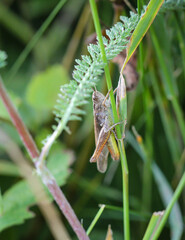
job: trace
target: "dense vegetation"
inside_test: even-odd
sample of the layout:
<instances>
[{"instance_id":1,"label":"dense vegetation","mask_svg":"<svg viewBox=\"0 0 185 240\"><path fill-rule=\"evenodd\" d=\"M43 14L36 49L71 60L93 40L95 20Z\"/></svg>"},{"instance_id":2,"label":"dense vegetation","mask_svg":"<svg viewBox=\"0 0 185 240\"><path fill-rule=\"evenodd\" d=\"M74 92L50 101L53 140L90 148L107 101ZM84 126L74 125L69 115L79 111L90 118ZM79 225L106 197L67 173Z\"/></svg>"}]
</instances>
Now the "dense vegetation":
<instances>
[{"instance_id":1,"label":"dense vegetation","mask_svg":"<svg viewBox=\"0 0 185 240\"><path fill-rule=\"evenodd\" d=\"M105 95L110 88L103 73L105 65L101 58L101 44L93 45L97 40L89 2L84 0L52 1L33 0L21 1L1 0L0 5L0 50L5 51L0 53L0 74L9 95L30 132L39 150L48 143L53 130L61 123L60 129L62 133L52 146L46 161L48 168L54 176L86 231L99 209L99 204L104 204L100 217L89 235L90 239L105 239L108 225L111 225L114 239L123 239L123 199L122 176L124 172L120 162L113 161L109 155L108 170L103 174L98 172L95 164L89 162L95 147L93 120L93 105L91 96L94 86ZM184 120L185 100L185 2L181 0L177 1L167 0L161 7L154 21L122 72L126 79L127 91L127 122L124 143L129 172L130 239L142 239L153 212L164 211L172 198L177 201L161 234L161 239L181 240L185 238L185 201L184 180L178 193L180 196L178 200L174 193L180 181L184 179L185 159L185 124ZM14 240L19 239L77 239L70 225L63 216L38 177L31 159L22 142L2 101L0 102L0 239ZM119 1L99 0L97 4L106 56L108 60L113 89L117 87L121 68L126 57L126 48L130 38L141 18L149 1ZM42 152L39 164L47 157L47 151ZM131 38L139 42L139 31ZM151 12L149 17L154 18L156 13ZM31 158L38 158L35 151L35 157L31 154ZM115 24L121 19L122 24ZM42 181L46 177L41 174ZM105 29L111 30L105 34ZM78 90L80 83L82 91ZM49 186L46 179L45 185ZM80 57L86 55L92 57Z\"/></svg>"}]
</instances>

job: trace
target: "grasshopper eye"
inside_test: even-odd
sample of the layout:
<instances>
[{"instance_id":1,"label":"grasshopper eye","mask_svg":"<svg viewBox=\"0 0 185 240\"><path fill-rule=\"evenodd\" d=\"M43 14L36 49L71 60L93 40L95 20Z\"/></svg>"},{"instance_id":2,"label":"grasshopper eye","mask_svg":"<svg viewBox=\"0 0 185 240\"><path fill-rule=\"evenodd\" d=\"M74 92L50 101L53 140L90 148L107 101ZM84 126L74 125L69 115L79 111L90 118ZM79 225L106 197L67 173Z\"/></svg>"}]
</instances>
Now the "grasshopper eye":
<instances>
[{"instance_id":1,"label":"grasshopper eye","mask_svg":"<svg viewBox=\"0 0 185 240\"><path fill-rule=\"evenodd\" d=\"M93 101L96 100L96 97L93 93L92 98Z\"/></svg>"}]
</instances>

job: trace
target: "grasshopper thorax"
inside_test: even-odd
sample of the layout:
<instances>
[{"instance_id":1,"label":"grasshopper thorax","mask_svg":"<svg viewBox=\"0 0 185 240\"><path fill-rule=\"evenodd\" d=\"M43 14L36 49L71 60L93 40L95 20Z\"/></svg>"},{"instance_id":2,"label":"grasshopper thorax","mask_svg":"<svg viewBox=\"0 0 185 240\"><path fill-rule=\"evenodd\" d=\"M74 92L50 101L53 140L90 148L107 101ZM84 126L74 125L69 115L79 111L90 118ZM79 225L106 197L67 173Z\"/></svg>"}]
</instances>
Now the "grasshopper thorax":
<instances>
[{"instance_id":1,"label":"grasshopper thorax","mask_svg":"<svg viewBox=\"0 0 185 240\"><path fill-rule=\"evenodd\" d=\"M94 116L98 125L101 126L103 126L108 115L108 111L110 107L110 102L107 98L105 101L105 96L101 93L98 91L94 91L92 97L93 102Z\"/></svg>"}]
</instances>

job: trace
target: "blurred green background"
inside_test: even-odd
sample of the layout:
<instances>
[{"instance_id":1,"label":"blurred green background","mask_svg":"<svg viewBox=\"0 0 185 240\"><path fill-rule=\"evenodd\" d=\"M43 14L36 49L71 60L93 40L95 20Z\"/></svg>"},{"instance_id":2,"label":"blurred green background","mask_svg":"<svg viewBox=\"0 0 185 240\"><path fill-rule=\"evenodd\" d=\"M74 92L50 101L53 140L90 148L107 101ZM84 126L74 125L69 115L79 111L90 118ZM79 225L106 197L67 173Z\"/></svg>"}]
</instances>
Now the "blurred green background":
<instances>
[{"instance_id":1,"label":"blurred green background","mask_svg":"<svg viewBox=\"0 0 185 240\"><path fill-rule=\"evenodd\" d=\"M176 187L184 170L185 162L184 140L185 132L181 131L184 124L183 116L185 108L185 20L184 1L166 1L136 53L135 58L137 65L134 69L139 74L139 80L136 88L128 93L128 116L125 141L127 158L129 167L129 179L131 219L131 233L132 239L141 239L151 215L155 211L163 210L171 197L171 193ZM1 70L2 77L12 99L38 146L41 150L43 140L52 130L52 126L55 122L52 111L61 85L69 82L72 77L73 66L76 58L80 58L81 54L87 54L87 43L94 33L94 29L88 1L82 0L68 0L32 48L27 57L23 52L25 48L29 49L29 43L40 27L59 1L29 0L0 0L0 49L5 51L8 55L7 66ZM63 190L77 215L82 221L85 229L87 229L98 210L101 203L121 208L116 210L111 207L107 207L90 235L90 239L105 239L108 223L112 228L115 240L123 239L122 218L122 187L120 163L115 163L109 157L109 168L105 174L98 173L95 164L90 164L89 160L95 148L94 138L92 102L89 98L89 104L84 107L86 114L81 122L70 122L69 124L72 134L63 133L53 147L48 160L56 159L52 165L62 171L56 173ZM5 240L28 239L54 239L39 208L33 200L27 204L36 215L22 224L8 228L0 233L0 239ZM122 1L99 0L98 5L100 20L103 28L109 28L119 20L119 14L129 16L130 9L137 9L137 1L129 0L130 6ZM3 196L24 178L17 168L1 142L0 146L0 187ZM185 217L185 192L183 192L160 239L185 239ZM22 151L25 157L29 158L19 138L1 101L0 102L0 127L16 144ZM110 63L113 86L117 86L119 75L119 66L115 63ZM134 126L143 139L146 156L144 156L136 141L131 126ZM104 76L97 87L103 94L107 92ZM63 222L72 239L76 239L66 220L61 216ZM146 5L149 1L143 1ZM180 125L178 119L182 120Z\"/></svg>"}]
</instances>

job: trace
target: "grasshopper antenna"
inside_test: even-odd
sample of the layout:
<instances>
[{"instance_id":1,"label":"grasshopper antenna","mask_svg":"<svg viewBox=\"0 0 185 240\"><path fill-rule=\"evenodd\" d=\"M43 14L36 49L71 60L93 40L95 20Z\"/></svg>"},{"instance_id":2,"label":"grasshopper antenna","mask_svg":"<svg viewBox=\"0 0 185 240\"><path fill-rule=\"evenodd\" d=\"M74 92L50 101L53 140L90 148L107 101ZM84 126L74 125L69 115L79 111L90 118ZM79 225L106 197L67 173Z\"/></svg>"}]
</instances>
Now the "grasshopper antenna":
<instances>
[{"instance_id":1,"label":"grasshopper antenna","mask_svg":"<svg viewBox=\"0 0 185 240\"><path fill-rule=\"evenodd\" d=\"M92 87L91 87L93 91L97 91L96 86Z\"/></svg>"},{"instance_id":2,"label":"grasshopper antenna","mask_svg":"<svg viewBox=\"0 0 185 240\"><path fill-rule=\"evenodd\" d=\"M108 92L106 96L105 97L104 102L103 100L102 105L104 105L105 107L105 103L107 99L109 96L110 92L112 89L112 87L111 87Z\"/></svg>"},{"instance_id":3,"label":"grasshopper antenna","mask_svg":"<svg viewBox=\"0 0 185 240\"><path fill-rule=\"evenodd\" d=\"M114 95L117 91L118 89L118 86L113 92Z\"/></svg>"}]
</instances>

